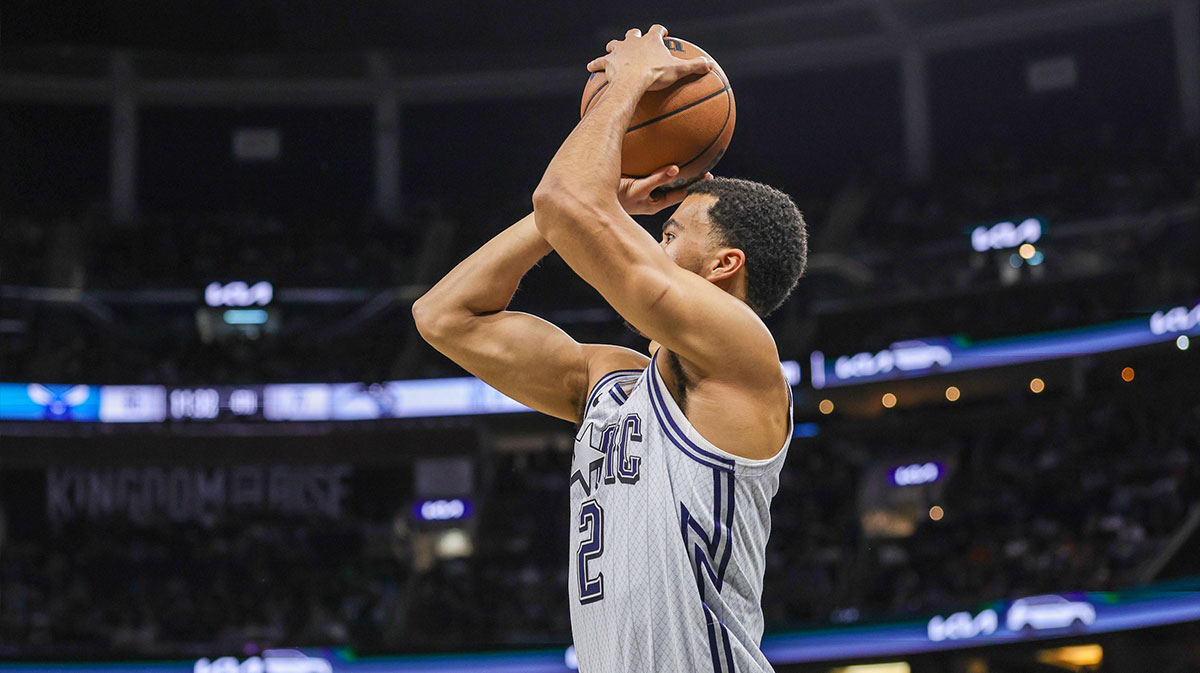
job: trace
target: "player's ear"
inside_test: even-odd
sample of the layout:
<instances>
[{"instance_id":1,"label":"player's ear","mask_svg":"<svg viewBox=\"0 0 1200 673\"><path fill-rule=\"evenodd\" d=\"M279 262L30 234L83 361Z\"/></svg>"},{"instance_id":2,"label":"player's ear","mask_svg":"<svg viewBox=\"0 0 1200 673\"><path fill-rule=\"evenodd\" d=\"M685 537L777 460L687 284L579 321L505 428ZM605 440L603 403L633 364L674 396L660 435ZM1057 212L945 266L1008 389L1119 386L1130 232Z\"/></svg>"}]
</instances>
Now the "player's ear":
<instances>
[{"instance_id":1,"label":"player's ear","mask_svg":"<svg viewBox=\"0 0 1200 673\"><path fill-rule=\"evenodd\" d=\"M706 276L711 282L717 282L730 278L745 266L745 252L737 248L721 247L716 249L709 261Z\"/></svg>"}]
</instances>

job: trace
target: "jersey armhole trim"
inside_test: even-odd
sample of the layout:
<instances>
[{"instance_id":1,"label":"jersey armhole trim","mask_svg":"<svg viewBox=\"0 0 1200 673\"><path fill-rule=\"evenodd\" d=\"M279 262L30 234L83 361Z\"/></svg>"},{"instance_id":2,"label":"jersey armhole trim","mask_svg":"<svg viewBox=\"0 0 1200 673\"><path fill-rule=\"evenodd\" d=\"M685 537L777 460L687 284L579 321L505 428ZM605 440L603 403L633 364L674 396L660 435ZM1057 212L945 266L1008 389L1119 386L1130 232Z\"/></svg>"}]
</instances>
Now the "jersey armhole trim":
<instances>
[{"instance_id":1,"label":"jersey armhole trim","mask_svg":"<svg viewBox=\"0 0 1200 673\"><path fill-rule=\"evenodd\" d=\"M793 406L793 396L791 387L787 385L788 399L788 433L783 444L775 454L768 458L754 459L739 456L724 450L702 436L686 417L671 394L658 372L656 362L660 349L651 360L649 367L649 383L651 400L660 408L665 416L664 430L669 438L673 439L677 436L690 446L705 456L722 464L753 470L768 468L785 456L790 445L794 431ZM676 422L676 418L683 419L682 426Z\"/></svg>"},{"instance_id":2,"label":"jersey armhole trim","mask_svg":"<svg viewBox=\"0 0 1200 673\"><path fill-rule=\"evenodd\" d=\"M591 389L585 402L584 411L590 408L596 398L602 391L602 387L624 375L639 374L645 370L631 369L617 369L609 372L600 377Z\"/></svg>"}]
</instances>

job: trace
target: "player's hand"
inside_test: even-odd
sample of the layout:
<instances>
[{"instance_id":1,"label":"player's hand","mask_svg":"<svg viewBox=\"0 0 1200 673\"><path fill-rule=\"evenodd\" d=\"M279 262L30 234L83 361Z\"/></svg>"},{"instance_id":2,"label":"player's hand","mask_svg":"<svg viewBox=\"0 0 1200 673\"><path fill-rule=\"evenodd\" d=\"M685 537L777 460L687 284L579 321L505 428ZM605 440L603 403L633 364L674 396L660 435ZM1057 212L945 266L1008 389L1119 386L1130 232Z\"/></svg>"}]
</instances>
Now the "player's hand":
<instances>
[{"instance_id":1,"label":"player's hand","mask_svg":"<svg viewBox=\"0 0 1200 673\"><path fill-rule=\"evenodd\" d=\"M621 77L641 77L648 90L659 90L667 87L685 76L696 74L705 74L713 68L713 62L707 58L680 59L672 55L662 41L668 31L661 24L655 24L644 36L638 28L630 29L622 40L611 40L605 48L609 55L592 60L587 67L590 72L604 71L609 81L614 82Z\"/></svg>"},{"instance_id":2,"label":"player's hand","mask_svg":"<svg viewBox=\"0 0 1200 673\"><path fill-rule=\"evenodd\" d=\"M682 201L687 192L686 186L675 184L679 170L678 166L670 165L659 169L646 178L621 178L618 190L618 197L622 207L629 215L647 215L656 213L665 208L676 205ZM704 179L713 177L709 172Z\"/></svg>"}]
</instances>

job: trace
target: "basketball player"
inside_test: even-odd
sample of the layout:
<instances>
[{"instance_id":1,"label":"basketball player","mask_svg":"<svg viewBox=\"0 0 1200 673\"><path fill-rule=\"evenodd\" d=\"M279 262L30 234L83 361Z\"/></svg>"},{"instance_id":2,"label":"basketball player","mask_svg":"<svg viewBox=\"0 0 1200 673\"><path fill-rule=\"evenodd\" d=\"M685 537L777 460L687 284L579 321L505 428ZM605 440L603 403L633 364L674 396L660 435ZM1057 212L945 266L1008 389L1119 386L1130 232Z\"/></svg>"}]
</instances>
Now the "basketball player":
<instances>
[{"instance_id":1,"label":"basketball player","mask_svg":"<svg viewBox=\"0 0 1200 673\"><path fill-rule=\"evenodd\" d=\"M636 28L608 46L608 55L589 63L589 71L604 70L610 82L604 95L557 151L533 197L533 211L462 262L412 307L421 335L438 350L502 392L537 410L578 424L570 484L571 532L569 596L576 653L583 673L770 671L760 650L763 622L760 599L770 521L769 507L792 432L790 395L773 338L760 318L782 304L804 270L806 254L805 224L791 199L770 186L714 177L654 198L653 189L670 185L679 169L671 165L642 180L620 179L622 137L641 95L712 67L706 59L678 60L664 47L665 28L656 25L644 36ZM641 333L650 338L650 357L616 346L580 344L554 326L534 316L505 310L523 275L553 249ZM648 213L679 203L658 244L626 213Z\"/></svg>"}]
</instances>

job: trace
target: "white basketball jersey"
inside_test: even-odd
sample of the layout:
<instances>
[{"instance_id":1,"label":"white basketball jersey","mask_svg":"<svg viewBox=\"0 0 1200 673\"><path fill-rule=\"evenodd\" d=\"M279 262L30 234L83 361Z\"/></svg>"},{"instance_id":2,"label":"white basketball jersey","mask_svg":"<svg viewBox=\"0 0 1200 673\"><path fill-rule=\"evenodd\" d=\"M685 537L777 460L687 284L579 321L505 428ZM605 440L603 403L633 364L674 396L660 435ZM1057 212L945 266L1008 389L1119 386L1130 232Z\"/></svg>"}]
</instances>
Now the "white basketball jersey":
<instances>
[{"instance_id":1,"label":"white basketball jersey","mask_svg":"<svg viewBox=\"0 0 1200 673\"><path fill-rule=\"evenodd\" d=\"M581 673L761 672L773 670L760 651L763 624L761 598L766 546L770 532L770 506L788 447L766 460L746 460L715 447L692 427L663 383L652 359L648 369L615 371L601 378L591 391L574 450L570 489L572 511L569 586L573 637Z\"/></svg>"}]
</instances>

